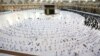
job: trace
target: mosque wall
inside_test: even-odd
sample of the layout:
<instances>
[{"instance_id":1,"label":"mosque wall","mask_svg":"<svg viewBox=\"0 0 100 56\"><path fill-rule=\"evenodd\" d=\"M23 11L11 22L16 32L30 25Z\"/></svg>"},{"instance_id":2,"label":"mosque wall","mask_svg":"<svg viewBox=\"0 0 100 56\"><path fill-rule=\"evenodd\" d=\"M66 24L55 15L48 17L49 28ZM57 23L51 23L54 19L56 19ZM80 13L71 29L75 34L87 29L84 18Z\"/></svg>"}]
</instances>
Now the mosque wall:
<instances>
[{"instance_id":1,"label":"mosque wall","mask_svg":"<svg viewBox=\"0 0 100 56\"><path fill-rule=\"evenodd\" d=\"M56 4L57 6L55 7L60 8L64 7L63 6L68 8L71 9L85 11L87 12L98 13L99 15L100 11L100 2L97 2L100 0L0 0L0 4L4 4L0 6L0 10L11 10L12 11L17 10L30 9L44 7L40 5L47 4ZM11 5L12 4L14 5Z\"/></svg>"},{"instance_id":2,"label":"mosque wall","mask_svg":"<svg viewBox=\"0 0 100 56\"><path fill-rule=\"evenodd\" d=\"M83 2L93 1L94 2L99 0L0 0L0 4L17 4L22 3L20 4L31 3L39 3L37 2L41 3L45 3L44 2L48 3L59 2L74 2L72 1L76 2L74 1L78 2L85 1Z\"/></svg>"}]
</instances>

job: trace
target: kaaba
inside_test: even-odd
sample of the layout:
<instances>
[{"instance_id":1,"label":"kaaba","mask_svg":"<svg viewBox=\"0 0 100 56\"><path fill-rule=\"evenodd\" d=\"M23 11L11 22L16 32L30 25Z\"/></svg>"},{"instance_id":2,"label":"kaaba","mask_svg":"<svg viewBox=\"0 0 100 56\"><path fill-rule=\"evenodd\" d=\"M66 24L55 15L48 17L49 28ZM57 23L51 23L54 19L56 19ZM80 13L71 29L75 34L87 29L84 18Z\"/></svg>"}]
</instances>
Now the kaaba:
<instances>
[{"instance_id":1,"label":"kaaba","mask_svg":"<svg viewBox=\"0 0 100 56\"><path fill-rule=\"evenodd\" d=\"M55 14L55 6L53 5L44 5L45 9L45 13L46 15L50 15Z\"/></svg>"}]
</instances>

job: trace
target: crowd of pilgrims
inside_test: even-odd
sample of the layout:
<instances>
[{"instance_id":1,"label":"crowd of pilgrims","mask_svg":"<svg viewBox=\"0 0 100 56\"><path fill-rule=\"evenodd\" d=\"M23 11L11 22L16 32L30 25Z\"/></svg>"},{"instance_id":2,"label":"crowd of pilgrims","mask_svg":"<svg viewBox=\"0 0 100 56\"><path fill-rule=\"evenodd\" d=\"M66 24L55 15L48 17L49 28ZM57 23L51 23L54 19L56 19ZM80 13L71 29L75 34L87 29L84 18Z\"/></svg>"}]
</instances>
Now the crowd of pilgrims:
<instances>
[{"instance_id":1,"label":"crowd of pilgrims","mask_svg":"<svg viewBox=\"0 0 100 56\"><path fill-rule=\"evenodd\" d=\"M97 21L100 21L96 19L99 17L87 16L87 18L85 15L85 21L84 22L86 26L91 26L93 28L100 30L100 24L99 26L100 22ZM100 19L100 18L99 18L99 19Z\"/></svg>"},{"instance_id":2,"label":"crowd of pilgrims","mask_svg":"<svg viewBox=\"0 0 100 56\"><path fill-rule=\"evenodd\" d=\"M83 16L84 18L85 16L85 19L84 24L87 26L91 26L89 27L94 28L100 30L100 15L96 14L98 15L95 14L82 12L82 11L73 10L67 9L62 9L65 10L77 13Z\"/></svg>"},{"instance_id":3,"label":"crowd of pilgrims","mask_svg":"<svg viewBox=\"0 0 100 56\"><path fill-rule=\"evenodd\" d=\"M83 22L84 18L81 18L82 16L69 12L61 11L61 13L56 17L52 19L41 19L44 17L41 17L36 18L35 16L33 20L33 18L29 18L24 20L20 23L15 24L8 27L0 28L0 49L10 50L15 51L27 53L34 54L42 56L98 56L100 53L100 46L99 48L100 42L100 37L99 39L100 35L99 34L100 32L94 29L89 28L83 25L85 24L81 23ZM59 16L60 14L64 16ZM73 16L73 17L71 16L72 14ZM20 18L19 16L18 18ZM80 20L79 18L80 16ZM61 19L58 19L59 18Z\"/></svg>"}]
</instances>

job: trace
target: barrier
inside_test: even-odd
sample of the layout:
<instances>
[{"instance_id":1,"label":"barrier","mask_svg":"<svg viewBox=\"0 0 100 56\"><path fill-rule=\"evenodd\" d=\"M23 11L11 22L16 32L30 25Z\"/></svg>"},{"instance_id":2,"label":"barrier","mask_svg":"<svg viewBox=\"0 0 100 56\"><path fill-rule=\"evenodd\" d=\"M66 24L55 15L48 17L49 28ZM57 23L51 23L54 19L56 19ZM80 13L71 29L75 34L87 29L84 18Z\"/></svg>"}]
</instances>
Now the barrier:
<instances>
[{"instance_id":1,"label":"barrier","mask_svg":"<svg viewBox=\"0 0 100 56\"><path fill-rule=\"evenodd\" d=\"M19 56L37 56L35 55L28 54L16 52L14 51L2 50L0 48L0 53L12 55Z\"/></svg>"}]
</instances>

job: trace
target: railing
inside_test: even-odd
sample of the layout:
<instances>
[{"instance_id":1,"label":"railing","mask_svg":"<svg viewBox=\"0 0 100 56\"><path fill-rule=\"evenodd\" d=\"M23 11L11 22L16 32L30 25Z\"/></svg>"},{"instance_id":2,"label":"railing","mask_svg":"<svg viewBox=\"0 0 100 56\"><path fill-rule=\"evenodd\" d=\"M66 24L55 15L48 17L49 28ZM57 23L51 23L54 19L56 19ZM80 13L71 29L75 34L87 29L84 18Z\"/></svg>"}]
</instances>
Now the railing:
<instances>
[{"instance_id":1,"label":"railing","mask_svg":"<svg viewBox=\"0 0 100 56\"><path fill-rule=\"evenodd\" d=\"M0 48L0 53L11 55L18 56L36 56L38 55L33 55L24 53L14 52L14 51L2 50Z\"/></svg>"}]
</instances>

